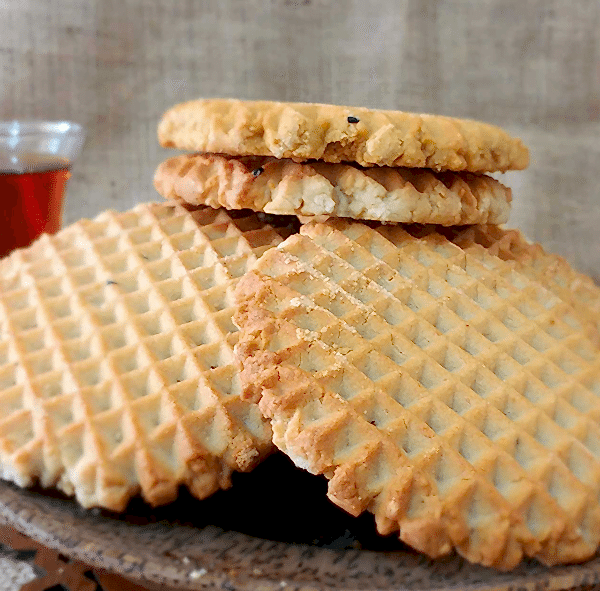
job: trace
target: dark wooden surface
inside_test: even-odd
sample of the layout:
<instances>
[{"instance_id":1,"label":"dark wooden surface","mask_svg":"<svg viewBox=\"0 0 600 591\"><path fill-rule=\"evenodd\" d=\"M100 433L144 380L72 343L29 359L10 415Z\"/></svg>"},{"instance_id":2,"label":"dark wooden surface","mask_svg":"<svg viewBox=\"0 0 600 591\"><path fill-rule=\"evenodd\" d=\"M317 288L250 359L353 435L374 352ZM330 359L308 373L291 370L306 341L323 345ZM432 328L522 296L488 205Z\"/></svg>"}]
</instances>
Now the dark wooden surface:
<instances>
[{"instance_id":1,"label":"dark wooden surface","mask_svg":"<svg viewBox=\"0 0 600 591\"><path fill-rule=\"evenodd\" d=\"M141 503L132 503L124 517L103 512L82 510L71 500L51 497L36 491L24 491L0 482L0 521L68 559L88 566L71 566L85 584L80 591L89 591L89 570L123 576L132 583L154 588L177 589L224 589L228 591L268 591L297 590L400 589L410 591L427 591L452 589L514 591L525 589L549 591L588 587L600 584L600 556L582 565L547 568L534 561L526 561L509 574L471 565L454 555L440 560L429 560L400 544L394 537L382 538L375 535L371 516L353 519L329 503L323 493L324 482L292 467L286 459L273 456L249 475L238 475L233 488L201 503L183 495L176 504L151 511Z\"/></svg>"},{"instance_id":2,"label":"dark wooden surface","mask_svg":"<svg viewBox=\"0 0 600 591\"><path fill-rule=\"evenodd\" d=\"M42 591L62 589L69 591L144 591L147 587L134 584L120 576L98 569L92 569L86 564L73 560L56 550L49 549L32 539L18 532L10 526L0 526L0 562L5 577L4 581L0 581L0 589L17 591Z\"/></svg>"}]
</instances>

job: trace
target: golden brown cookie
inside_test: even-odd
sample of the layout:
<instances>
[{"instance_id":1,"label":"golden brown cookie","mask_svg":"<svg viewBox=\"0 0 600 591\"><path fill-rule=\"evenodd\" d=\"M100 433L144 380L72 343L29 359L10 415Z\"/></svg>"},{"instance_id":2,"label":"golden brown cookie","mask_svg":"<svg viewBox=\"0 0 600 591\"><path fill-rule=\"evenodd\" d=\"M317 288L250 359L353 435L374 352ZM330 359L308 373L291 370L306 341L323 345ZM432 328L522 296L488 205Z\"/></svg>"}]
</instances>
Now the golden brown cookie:
<instances>
[{"instance_id":1,"label":"golden brown cookie","mask_svg":"<svg viewBox=\"0 0 600 591\"><path fill-rule=\"evenodd\" d=\"M319 104L260 101L244 101L229 99L201 99L177 105L165 113L159 125L158 134L161 145L191 151L222 153L238 156L250 155L292 159L299 162L314 159L330 162L354 162L363 166L391 166L429 168L436 170L467 171L477 173L524 169L528 164L528 151L521 141L495 126L480 122L433 115Z\"/></svg>"},{"instance_id":2,"label":"golden brown cookie","mask_svg":"<svg viewBox=\"0 0 600 591\"><path fill-rule=\"evenodd\" d=\"M440 224L444 225L498 223L506 222L510 211L511 191L492 177L463 172L435 172L429 169L414 169L383 167L363 168L357 165L335 164L320 162L296 163L288 159L281 160L269 157L231 157L213 154L195 154L172 157L160 164L155 173L154 184L159 193L167 199L231 209L249 209L276 214L288 214L306 217L343 217L392 222Z\"/></svg>"},{"instance_id":3,"label":"golden brown cookie","mask_svg":"<svg viewBox=\"0 0 600 591\"><path fill-rule=\"evenodd\" d=\"M0 263L0 476L24 487L38 482L45 487L55 487L76 498L84 506L122 511L131 497L138 494L154 506L174 500L181 485L187 486L193 495L201 499L229 485L232 471L250 471L272 448L270 427L255 406L241 400L238 367L232 352L238 336L232 323L233 289L239 279L264 251L280 242L290 231L269 226L252 213L201 208L191 212L176 204L142 204L125 213L105 212L93 220L82 220L51 236L45 235L29 248L17 251Z\"/></svg>"},{"instance_id":4,"label":"golden brown cookie","mask_svg":"<svg viewBox=\"0 0 600 591\"><path fill-rule=\"evenodd\" d=\"M467 228L450 239L430 228L391 225L375 227L339 220L302 226L301 232L265 254L236 287L239 310L233 318L242 331L235 352L243 364L242 380L245 397L258 401L262 413L271 420L274 444L302 468L327 477L329 499L354 515L372 511L380 534L398 533L403 541L433 557L455 550L473 562L508 570L528 555L550 565L584 560L596 553L600 538L600 350L568 295L547 289L544 283L470 239Z\"/></svg>"},{"instance_id":5,"label":"golden brown cookie","mask_svg":"<svg viewBox=\"0 0 600 591\"><path fill-rule=\"evenodd\" d=\"M560 298L570 303L578 314L579 321L588 327L588 337L600 345L600 289L590 277L573 269L563 257L545 251L541 245L528 241L519 230L505 229L492 225L474 225L468 228L437 228L445 235L460 247L469 250L483 249L512 265L518 272L538 281Z\"/></svg>"}]
</instances>

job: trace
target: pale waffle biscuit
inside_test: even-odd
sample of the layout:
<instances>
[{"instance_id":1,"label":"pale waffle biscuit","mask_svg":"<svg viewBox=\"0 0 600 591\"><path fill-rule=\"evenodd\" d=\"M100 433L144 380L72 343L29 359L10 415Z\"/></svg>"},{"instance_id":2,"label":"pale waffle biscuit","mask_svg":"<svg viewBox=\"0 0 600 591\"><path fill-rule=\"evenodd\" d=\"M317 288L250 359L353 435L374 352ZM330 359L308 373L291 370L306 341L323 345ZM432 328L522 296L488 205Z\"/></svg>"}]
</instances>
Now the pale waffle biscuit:
<instances>
[{"instance_id":1,"label":"pale waffle biscuit","mask_svg":"<svg viewBox=\"0 0 600 591\"><path fill-rule=\"evenodd\" d=\"M259 402L262 413L272 421L274 443L299 466L329 479L328 496L354 516L370 510L382 535L398 531L402 540L434 558L455 549L470 561L508 570L527 555L549 564L584 560L595 553L600 539L600 352L589 339L571 304L482 247L463 250L440 234L419 227L381 226L375 229L360 223L340 221L302 226L301 232L265 254L239 284L236 293L240 308L233 319L242 329L236 352L243 364L242 381L245 397Z\"/></svg>"},{"instance_id":2,"label":"pale waffle biscuit","mask_svg":"<svg viewBox=\"0 0 600 591\"><path fill-rule=\"evenodd\" d=\"M182 484L200 499L230 484L232 470L248 471L272 450L270 427L255 406L241 400L238 368L232 352L238 336L232 322L232 291L239 278L264 250L280 242L290 231L270 228L251 212L229 212L204 208L191 212L174 204L143 204L126 213L105 212L93 220L79 221L53 236L44 236L27 249L17 251L0 263L0 475L24 487L39 481L43 487L55 487L75 497L85 507L97 506L120 511L137 492L152 506L173 500Z\"/></svg>"},{"instance_id":3,"label":"pale waffle biscuit","mask_svg":"<svg viewBox=\"0 0 600 591\"><path fill-rule=\"evenodd\" d=\"M504 261L511 261L515 269L531 278L539 281L560 298L570 302L578 313L581 321L589 325L588 337L600 344L600 289L590 277L573 269L563 257L546 252L541 245L529 242L520 231L503 229L490 225L482 225L465 228L455 228L439 229L455 243L465 250L472 248L484 248Z\"/></svg>"},{"instance_id":4,"label":"pale waffle biscuit","mask_svg":"<svg viewBox=\"0 0 600 591\"><path fill-rule=\"evenodd\" d=\"M212 154L193 154L169 158L158 166L153 181L158 192L167 199L232 209L250 209L274 214L295 215L308 218L336 217L410 223L431 223L444 225L498 223L507 221L510 209L511 191L492 177L462 172L435 172L431 170L382 167L364 169L356 166L318 162L296 163L288 159L279 160L267 157L245 157L235 158Z\"/></svg>"},{"instance_id":5,"label":"pale waffle biscuit","mask_svg":"<svg viewBox=\"0 0 600 591\"><path fill-rule=\"evenodd\" d=\"M223 153L236 156L270 156L303 161L315 159L330 162L355 162L363 166L399 166L475 172L491 172L526 168L529 160L528 150L521 141L495 126L480 122L433 115L311 103L288 103L264 101L244 101L228 99L201 99L177 105L164 114L158 128L158 137L162 146L197 152Z\"/></svg>"}]
</instances>

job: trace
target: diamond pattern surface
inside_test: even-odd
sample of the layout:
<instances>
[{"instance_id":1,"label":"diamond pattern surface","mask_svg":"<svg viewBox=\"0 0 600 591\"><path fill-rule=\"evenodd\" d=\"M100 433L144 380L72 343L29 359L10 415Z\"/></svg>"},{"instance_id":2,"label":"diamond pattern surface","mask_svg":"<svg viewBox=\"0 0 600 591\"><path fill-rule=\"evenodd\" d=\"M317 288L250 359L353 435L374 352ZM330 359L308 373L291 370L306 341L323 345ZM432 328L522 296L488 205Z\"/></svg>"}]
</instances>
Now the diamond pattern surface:
<instances>
[{"instance_id":1,"label":"diamond pattern surface","mask_svg":"<svg viewBox=\"0 0 600 591\"><path fill-rule=\"evenodd\" d=\"M52 236L44 236L27 249L17 251L0 263L0 471L3 477L26 487L38 481L45 487L56 486L85 505L121 510L138 491L151 505L172 501L180 485L187 485L200 499L229 484L231 471L251 469L271 448L271 429L255 407L237 399L238 373L232 349L238 339L232 321L232 291L239 276L269 248L291 233L285 226L273 228L254 214L202 208L191 211L174 204L145 204L125 213L104 212L94 220L83 220Z\"/></svg>"},{"instance_id":2,"label":"diamond pattern surface","mask_svg":"<svg viewBox=\"0 0 600 591\"><path fill-rule=\"evenodd\" d=\"M236 351L244 366L242 377L245 398L259 400L262 413L272 420L274 442L300 466L329 478L329 498L353 514L372 511L382 535L397 531L404 541L434 557L456 549L471 561L510 569L526 554L549 564L581 560L594 554L600 540L600 353L588 317L570 291L561 291L560 268L553 269L548 280L522 269L517 256L498 258L496 245L505 235L497 228L486 236L484 227L476 241L470 228L444 236L431 228L368 225L340 221L303 226L300 234L265 255L237 287L240 309L233 318L243 331Z\"/></svg>"}]
</instances>

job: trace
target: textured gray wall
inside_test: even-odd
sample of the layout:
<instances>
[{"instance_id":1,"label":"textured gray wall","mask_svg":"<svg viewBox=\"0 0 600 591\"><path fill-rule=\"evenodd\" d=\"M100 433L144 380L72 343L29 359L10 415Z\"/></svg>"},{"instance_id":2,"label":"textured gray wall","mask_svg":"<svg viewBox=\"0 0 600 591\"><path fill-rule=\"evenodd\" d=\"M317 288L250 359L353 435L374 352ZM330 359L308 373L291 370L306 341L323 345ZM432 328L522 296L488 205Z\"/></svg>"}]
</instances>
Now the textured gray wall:
<instances>
[{"instance_id":1,"label":"textured gray wall","mask_svg":"<svg viewBox=\"0 0 600 591\"><path fill-rule=\"evenodd\" d=\"M522 136L532 149L531 169L503 176L514 189L515 199L511 223L590 273L600 274L600 1L567 2L563 0L417 0L399 1L255 0L0 0L0 118L31 117L72 118L89 126L89 140L75 170L68 197L66 221L92 215L107 207L126 209L135 202L156 198L151 185L153 170L167 152L158 147L155 130L160 113L176 102L201 96L220 96L330 102L441 113L482 119L499 124Z\"/></svg>"}]
</instances>

